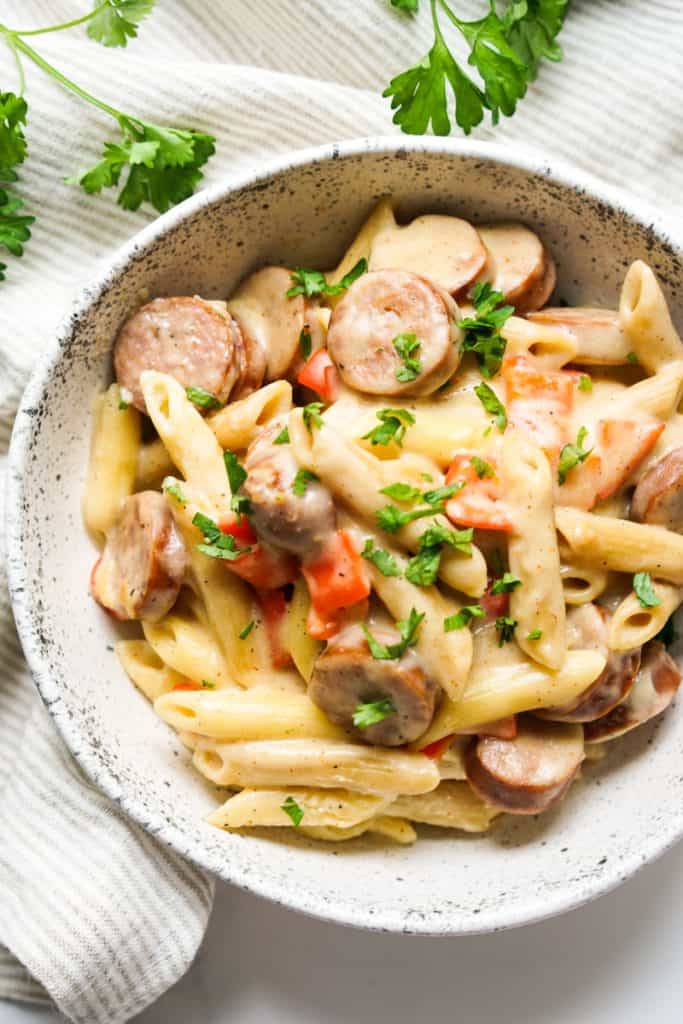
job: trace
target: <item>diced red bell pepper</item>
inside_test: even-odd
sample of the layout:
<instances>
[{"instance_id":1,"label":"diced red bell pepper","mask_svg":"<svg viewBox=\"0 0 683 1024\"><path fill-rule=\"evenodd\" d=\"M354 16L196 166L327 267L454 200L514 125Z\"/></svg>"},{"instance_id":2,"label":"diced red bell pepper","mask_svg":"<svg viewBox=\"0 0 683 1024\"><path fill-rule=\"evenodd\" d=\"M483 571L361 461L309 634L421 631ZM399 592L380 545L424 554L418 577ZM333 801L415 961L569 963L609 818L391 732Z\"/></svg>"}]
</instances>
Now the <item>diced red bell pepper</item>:
<instances>
[{"instance_id":1,"label":"diced red bell pepper","mask_svg":"<svg viewBox=\"0 0 683 1024\"><path fill-rule=\"evenodd\" d=\"M354 622L362 621L367 618L368 608L368 601L366 599L348 608L344 608L322 615L317 612L314 605L310 606L307 618L306 632L312 637L319 640L328 640L337 634L346 626Z\"/></svg>"},{"instance_id":2,"label":"diced red bell pepper","mask_svg":"<svg viewBox=\"0 0 683 1024\"><path fill-rule=\"evenodd\" d=\"M509 609L509 592L500 593L495 595L491 593L492 581L490 578L487 590L482 597L480 602L488 620L493 620L508 613Z\"/></svg>"},{"instance_id":3,"label":"diced red bell pepper","mask_svg":"<svg viewBox=\"0 0 683 1024\"><path fill-rule=\"evenodd\" d=\"M612 420L599 421L598 428L598 446L602 456L602 471L597 498L602 501L619 490L637 467L653 448L665 427L663 422L647 422Z\"/></svg>"},{"instance_id":4,"label":"diced red bell pepper","mask_svg":"<svg viewBox=\"0 0 683 1024\"><path fill-rule=\"evenodd\" d=\"M493 471L493 476L484 476L480 478L471 460L476 453L462 453L455 456L446 476L446 485L463 482L465 486L446 502L446 514L455 524L483 529L509 531L513 529L511 510L501 498L497 462L494 457L486 455L485 461Z\"/></svg>"},{"instance_id":5,"label":"diced red bell pepper","mask_svg":"<svg viewBox=\"0 0 683 1024\"><path fill-rule=\"evenodd\" d=\"M277 589L296 580L298 573L298 563L291 555L262 544L245 516L238 518L233 516L223 519L219 524L221 532L234 536L237 548L250 547L251 551L232 561L225 560L223 564L231 571L258 589L263 590Z\"/></svg>"},{"instance_id":6,"label":"diced red bell pepper","mask_svg":"<svg viewBox=\"0 0 683 1024\"><path fill-rule=\"evenodd\" d=\"M313 353L301 369L297 377L298 382L302 385L317 392L325 401L332 402L336 400L339 389L339 379L336 367L327 350L323 348Z\"/></svg>"},{"instance_id":7,"label":"diced red bell pepper","mask_svg":"<svg viewBox=\"0 0 683 1024\"><path fill-rule=\"evenodd\" d=\"M190 680L186 680L173 686L173 691L193 691L201 689L200 684Z\"/></svg>"},{"instance_id":8,"label":"diced red bell pepper","mask_svg":"<svg viewBox=\"0 0 683 1024\"><path fill-rule=\"evenodd\" d=\"M454 734L450 734L429 744L420 750L419 752L432 759L439 760L448 749L454 737Z\"/></svg>"},{"instance_id":9,"label":"diced red bell pepper","mask_svg":"<svg viewBox=\"0 0 683 1024\"><path fill-rule=\"evenodd\" d=\"M308 586L312 606L320 619L327 621L329 614L358 603L369 596L371 588L366 566L361 556L355 547L351 537L345 530L338 530L328 538L321 551L314 560L303 562L301 569Z\"/></svg>"},{"instance_id":10,"label":"diced red bell pepper","mask_svg":"<svg viewBox=\"0 0 683 1024\"><path fill-rule=\"evenodd\" d=\"M573 408L578 374L573 371L553 371L541 368L522 354L506 359L503 364L502 373L506 390L506 410L509 421L543 449L550 458L556 457L564 444L569 442L569 417Z\"/></svg>"},{"instance_id":11,"label":"diced red bell pepper","mask_svg":"<svg viewBox=\"0 0 683 1024\"><path fill-rule=\"evenodd\" d=\"M285 636L287 613L287 607L283 591L279 589L257 590L257 600L265 627L273 665L278 668L286 667L291 664L291 657L287 649Z\"/></svg>"}]
</instances>

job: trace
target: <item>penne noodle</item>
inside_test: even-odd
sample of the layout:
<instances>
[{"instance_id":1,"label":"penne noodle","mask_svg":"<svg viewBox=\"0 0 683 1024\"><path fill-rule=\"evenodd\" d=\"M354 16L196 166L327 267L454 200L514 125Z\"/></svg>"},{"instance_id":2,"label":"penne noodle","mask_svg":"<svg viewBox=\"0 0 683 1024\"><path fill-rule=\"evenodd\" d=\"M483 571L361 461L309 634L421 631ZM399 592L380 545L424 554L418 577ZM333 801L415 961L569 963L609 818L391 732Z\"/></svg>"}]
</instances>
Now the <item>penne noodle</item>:
<instances>
[{"instance_id":1,"label":"penne noodle","mask_svg":"<svg viewBox=\"0 0 683 1024\"><path fill-rule=\"evenodd\" d=\"M122 501L134 492L135 470L140 442L141 424L141 415L131 404L121 408L122 400L119 386L113 383L105 393L96 398L93 409L94 424L90 450L86 488L83 503L83 516L86 527L96 541L101 546L105 536L119 517Z\"/></svg>"},{"instance_id":2,"label":"penne noodle","mask_svg":"<svg viewBox=\"0 0 683 1024\"><path fill-rule=\"evenodd\" d=\"M287 609L287 615L285 637L285 646L291 657L296 668L306 683L310 681L315 661L318 656L324 648L324 644L310 636L307 631L307 620L310 607L310 600L306 584L303 579L298 579L294 585L293 594Z\"/></svg>"},{"instance_id":3,"label":"penne noodle","mask_svg":"<svg viewBox=\"0 0 683 1024\"><path fill-rule=\"evenodd\" d=\"M140 691L153 703L160 696L173 690L175 686L184 682L184 677L166 664L145 640L123 640L115 643L115 652L125 672Z\"/></svg>"},{"instance_id":4,"label":"penne noodle","mask_svg":"<svg viewBox=\"0 0 683 1024\"><path fill-rule=\"evenodd\" d=\"M410 823L402 819L380 815L358 824L349 828L337 828L333 826L306 827L302 825L299 830L303 834L318 841L336 842L345 841L367 834L376 834L402 845L410 845L416 841L417 835Z\"/></svg>"},{"instance_id":5,"label":"penne noodle","mask_svg":"<svg viewBox=\"0 0 683 1024\"><path fill-rule=\"evenodd\" d=\"M308 827L350 828L363 822L386 809L393 798L386 796L356 793L341 789L311 789L293 787L289 789L244 790L228 798L226 802L207 817L208 822L221 828L268 827L292 827L293 821L283 808L287 800L293 800L302 813L301 825Z\"/></svg>"},{"instance_id":6,"label":"penne noodle","mask_svg":"<svg viewBox=\"0 0 683 1024\"><path fill-rule=\"evenodd\" d=\"M534 356L542 367L549 369L560 369L566 364L576 360L578 353L577 338L569 331L559 326L534 322L512 315L505 323L503 333L507 343L506 350L507 355L526 354Z\"/></svg>"},{"instance_id":7,"label":"penne noodle","mask_svg":"<svg viewBox=\"0 0 683 1024\"><path fill-rule=\"evenodd\" d=\"M677 609L683 600L683 589L659 580L653 580L653 589L660 603L653 607L642 607L635 593L629 593L620 603L614 611L609 626L608 645L611 650L624 651L638 648L656 636L664 627L668 619Z\"/></svg>"},{"instance_id":8,"label":"penne noodle","mask_svg":"<svg viewBox=\"0 0 683 1024\"><path fill-rule=\"evenodd\" d=\"M379 233L396 228L397 224L393 210L393 204L390 198L386 197L380 200L363 223L337 267L327 275L328 281L333 284L337 283L363 258L369 261L374 240Z\"/></svg>"},{"instance_id":9,"label":"penne noodle","mask_svg":"<svg viewBox=\"0 0 683 1024\"><path fill-rule=\"evenodd\" d=\"M676 412L683 396L683 358L660 367L654 375L623 389L608 400L604 408L604 414L608 417L622 416L633 420L638 415L663 419L668 419Z\"/></svg>"},{"instance_id":10,"label":"penne noodle","mask_svg":"<svg viewBox=\"0 0 683 1024\"><path fill-rule=\"evenodd\" d=\"M608 581L608 572L585 564L569 561L563 558L560 567L560 573L565 603L572 606L584 604L593 601L605 591Z\"/></svg>"},{"instance_id":11,"label":"penne noodle","mask_svg":"<svg viewBox=\"0 0 683 1024\"><path fill-rule=\"evenodd\" d=\"M667 303L656 277L650 267L640 260L636 260L630 267L623 284L620 300L619 313L620 324L639 362L648 373L654 373L667 363L683 359L683 343L672 322Z\"/></svg>"},{"instance_id":12,"label":"penne noodle","mask_svg":"<svg viewBox=\"0 0 683 1024\"><path fill-rule=\"evenodd\" d=\"M221 650L209 626L174 611L157 622L144 621L142 625L146 641L161 659L187 680L200 683L205 681L216 687L234 689L236 685L231 677Z\"/></svg>"},{"instance_id":13,"label":"penne noodle","mask_svg":"<svg viewBox=\"0 0 683 1024\"><path fill-rule=\"evenodd\" d=\"M439 827L456 828L466 832L475 833L487 831L493 820L501 814L501 810L486 804L474 793L467 782L449 781L442 783L431 792L416 796L402 796L395 800L383 813L388 816L398 816L416 822Z\"/></svg>"}]
</instances>

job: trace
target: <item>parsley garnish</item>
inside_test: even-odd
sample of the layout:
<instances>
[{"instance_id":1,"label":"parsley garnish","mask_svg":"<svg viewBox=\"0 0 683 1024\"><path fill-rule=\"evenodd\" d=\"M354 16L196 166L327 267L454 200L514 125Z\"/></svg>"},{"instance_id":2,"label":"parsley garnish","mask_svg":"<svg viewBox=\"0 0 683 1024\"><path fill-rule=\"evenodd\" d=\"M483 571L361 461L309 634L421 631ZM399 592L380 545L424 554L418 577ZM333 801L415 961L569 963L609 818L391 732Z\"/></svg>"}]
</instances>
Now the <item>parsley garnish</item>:
<instances>
[{"instance_id":1,"label":"parsley garnish","mask_svg":"<svg viewBox=\"0 0 683 1024\"><path fill-rule=\"evenodd\" d=\"M239 632L238 637L241 641L242 640L246 639L254 628L256 623L253 619Z\"/></svg>"},{"instance_id":2,"label":"parsley garnish","mask_svg":"<svg viewBox=\"0 0 683 1024\"><path fill-rule=\"evenodd\" d=\"M286 444L290 444L290 438L288 428L286 425L273 441L273 444L279 445Z\"/></svg>"},{"instance_id":3,"label":"parsley garnish","mask_svg":"<svg viewBox=\"0 0 683 1024\"><path fill-rule=\"evenodd\" d=\"M513 619L508 616L500 616L495 621L495 627L499 634L499 647L502 647L504 643L512 641L517 624L517 620Z\"/></svg>"},{"instance_id":4,"label":"parsley garnish","mask_svg":"<svg viewBox=\"0 0 683 1024\"><path fill-rule=\"evenodd\" d=\"M399 642L386 646L375 640L365 624L361 625L368 643L371 654L377 660L390 660L399 659L409 646L413 646L417 641L417 633L426 613L419 613L413 607L407 620L396 621L396 627L401 637Z\"/></svg>"},{"instance_id":5,"label":"parsley garnish","mask_svg":"<svg viewBox=\"0 0 683 1024\"><path fill-rule=\"evenodd\" d=\"M401 571L395 559L390 553L383 549L375 548L373 539L368 538L361 553L362 557L373 563L382 574L387 577L400 577Z\"/></svg>"},{"instance_id":6,"label":"parsley garnish","mask_svg":"<svg viewBox=\"0 0 683 1024\"><path fill-rule=\"evenodd\" d=\"M302 294L308 297L312 297L321 295L336 296L347 290L368 268L367 260L362 257L347 274L343 276L339 283L332 285L328 283L325 276L322 272L299 267L291 272L291 277L294 284L286 292L287 297L292 297Z\"/></svg>"},{"instance_id":7,"label":"parsley garnish","mask_svg":"<svg viewBox=\"0 0 683 1024\"><path fill-rule=\"evenodd\" d=\"M470 462L474 469L479 479L482 479L487 477L491 478L495 476L493 468L489 463L477 456L472 456Z\"/></svg>"},{"instance_id":8,"label":"parsley garnish","mask_svg":"<svg viewBox=\"0 0 683 1024\"><path fill-rule=\"evenodd\" d=\"M661 604L661 600L657 595L653 587L651 577L648 572L639 572L634 575L633 580L633 589L642 608L649 608L656 607Z\"/></svg>"},{"instance_id":9,"label":"parsley garnish","mask_svg":"<svg viewBox=\"0 0 683 1024\"><path fill-rule=\"evenodd\" d=\"M223 456L231 492L230 509L235 512L239 519L244 515L250 514L252 510L251 502L247 497L238 494L239 489L247 479L247 472L240 464L235 454L229 450L225 450Z\"/></svg>"},{"instance_id":10,"label":"parsley garnish","mask_svg":"<svg viewBox=\"0 0 683 1024\"><path fill-rule=\"evenodd\" d=\"M130 404L122 399L121 399L118 404L118 409L119 411L123 411L129 408Z\"/></svg>"},{"instance_id":11,"label":"parsley garnish","mask_svg":"<svg viewBox=\"0 0 683 1024\"><path fill-rule=\"evenodd\" d=\"M469 606L465 606L458 612L444 619L444 631L448 632L463 628L474 618L480 618L484 616L485 612L481 605L473 605Z\"/></svg>"},{"instance_id":12,"label":"parsley garnish","mask_svg":"<svg viewBox=\"0 0 683 1024\"><path fill-rule=\"evenodd\" d=\"M505 408L491 387L483 382L473 389L486 411L494 415L494 421L499 431L503 432L507 425L507 417Z\"/></svg>"},{"instance_id":13,"label":"parsley garnish","mask_svg":"<svg viewBox=\"0 0 683 1024\"><path fill-rule=\"evenodd\" d=\"M185 389L187 398L197 407L206 410L220 408L222 404L217 397L202 387L198 386L190 386Z\"/></svg>"},{"instance_id":14,"label":"parsley garnish","mask_svg":"<svg viewBox=\"0 0 683 1024\"><path fill-rule=\"evenodd\" d=\"M438 574L443 544L448 544L456 550L471 558L472 552L471 544L473 536L473 529L455 530L437 524L429 528L421 535L417 554L409 560L405 573L406 578L415 585L422 586L428 586L434 583Z\"/></svg>"},{"instance_id":15,"label":"parsley garnish","mask_svg":"<svg viewBox=\"0 0 683 1024\"><path fill-rule=\"evenodd\" d=\"M310 332L304 327L301 331L299 337L299 347L303 358L307 360L311 354L312 346L312 340Z\"/></svg>"},{"instance_id":16,"label":"parsley garnish","mask_svg":"<svg viewBox=\"0 0 683 1024\"><path fill-rule=\"evenodd\" d=\"M397 482L381 489L379 493L383 494L398 501L407 502L416 500L421 494L419 488L403 483Z\"/></svg>"},{"instance_id":17,"label":"parsley garnish","mask_svg":"<svg viewBox=\"0 0 683 1024\"><path fill-rule=\"evenodd\" d=\"M637 356L635 352L629 351L627 354L626 358L628 362L633 365L638 365L639 361Z\"/></svg>"},{"instance_id":18,"label":"parsley garnish","mask_svg":"<svg viewBox=\"0 0 683 1024\"><path fill-rule=\"evenodd\" d=\"M162 483L162 489L166 494L170 495L179 506L184 507L186 504L186 500L181 491L179 483L171 477L165 477Z\"/></svg>"},{"instance_id":19,"label":"parsley garnish","mask_svg":"<svg viewBox=\"0 0 683 1024\"><path fill-rule=\"evenodd\" d=\"M396 369L394 377L401 382L409 382L415 380L422 371L422 365L419 359L413 356L413 352L419 352L422 344L414 333L401 333L393 339L394 348L403 361L403 365Z\"/></svg>"},{"instance_id":20,"label":"parsley garnish","mask_svg":"<svg viewBox=\"0 0 683 1024\"><path fill-rule=\"evenodd\" d=\"M217 525L210 517L198 512L193 516L192 523L201 530L205 543L197 545L198 550L210 557L230 561L234 561L251 551L251 547L237 548L234 537L229 534L223 533Z\"/></svg>"},{"instance_id":21,"label":"parsley garnish","mask_svg":"<svg viewBox=\"0 0 683 1024\"><path fill-rule=\"evenodd\" d=\"M137 38L137 28L141 20L151 12L156 0L107 0L106 4L96 3L92 19L88 23L87 32L88 36L107 47L125 47L129 38Z\"/></svg>"},{"instance_id":22,"label":"parsley garnish","mask_svg":"<svg viewBox=\"0 0 683 1024\"><path fill-rule=\"evenodd\" d=\"M585 374L581 374L578 382L577 386L580 391L591 392L593 387L591 377Z\"/></svg>"},{"instance_id":23,"label":"parsley garnish","mask_svg":"<svg viewBox=\"0 0 683 1024\"><path fill-rule=\"evenodd\" d=\"M369 440L372 445L387 445L393 441L401 448L407 428L415 423L415 416L406 409L390 409L386 407L375 414L381 423L362 437Z\"/></svg>"},{"instance_id":24,"label":"parsley garnish","mask_svg":"<svg viewBox=\"0 0 683 1024\"><path fill-rule=\"evenodd\" d=\"M27 104L24 98L11 92L0 93L0 248L4 248L14 256L19 257L23 256L23 245L31 236L30 225L35 221L34 217L19 213L25 204L9 187L9 183L17 182L18 177L14 168L24 161L27 151L27 146L22 126L27 120ZM0 281L4 280L6 265L0 261Z\"/></svg>"},{"instance_id":25,"label":"parsley garnish","mask_svg":"<svg viewBox=\"0 0 683 1024\"><path fill-rule=\"evenodd\" d=\"M388 505L376 511L376 519L381 529L391 533L395 533L404 526L417 519L436 515L438 510L433 507L421 508L409 510L402 510L393 505Z\"/></svg>"},{"instance_id":26,"label":"parsley garnish","mask_svg":"<svg viewBox=\"0 0 683 1024\"><path fill-rule=\"evenodd\" d=\"M289 795L281 806L281 808L288 816L291 820L294 827L299 827L304 816L304 811L291 795Z\"/></svg>"},{"instance_id":27,"label":"parsley garnish","mask_svg":"<svg viewBox=\"0 0 683 1024\"><path fill-rule=\"evenodd\" d=\"M419 0L391 0L391 5L398 10L413 14L417 13Z\"/></svg>"},{"instance_id":28,"label":"parsley garnish","mask_svg":"<svg viewBox=\"0 0 683 1024\"><path fill-rule=\"evenodd\" d=\"M303 407L303 421L308 431L312 434L314 426L318 428L323 427L323 421L320 414L324 406L322 402L312 402Z\"/></svg>"},{"instance_id":29,"label":"parsley garnish","mask_svg":"<svg viewBox=\"0 0 683 1024\"><path fill-rule=\"evenodd\" d=\"M494 580L491 589L491 594L495 595L512 592L516 588L521 585L522 581L520 579L509 572L505 572L501 578Z\"/></svg>"},{"instance_id":30,"label":"parsley garnish","mask_svg":"<svg viewBox=\"0 0 683 1024\"><path fill-rule=\"evenodd\" d=\"M558 479L560 486L565 483L569 471L586 460L591 453L593 449L583 450L583 444L588 432L586 427L582 426L578 431L576 444L567 444L561 449L558 465Z\"/></svg>"},{"instance_id":31,"label":"parsley garnish","mask_svg":"<svg viewBox=\"0 0 683 1024\"><path fill-rule=\"evenodd\" d=\"M215 683L205 679L201 680L201 688L208 689L212 690L217 688Z\"/></svg>"},{"instance_id":32,"label":"parsley garnish","mask_svg":"<svg viewBox=\"0 0 683 1024\"><path fill-rule=\"evenodd\" d=\"M369 727L382 721L388 717L396 713L396 708L391 698L387 698L371 702L358 704L353 714L353 724L360 729L364 729Z\"/></svg>"},{"instance_id":33,"label":"parsley garnish","mask_svg":"<svg viewBox=\"0 0 683 1024\"><path fill-rule=\"evenodd\" d=\"M540 639L542 636L542 631L538 628L528 633L526 639L532 641Z\"/></svg>"},{"instance_id":34,"label":"parsley garnish","mask_svg":"<svg viewBox=\"0 0 683 1024\"><path fill-rule=\"evenodd\" d=\"M475 306L476 316L463 318L459 324L465 335L462 346L462 352L472 351L475 355L482 375L490 379L497 373L501 366L507 343L500 332L508 318L515 311L511 305L500 305L504 300L502 293L493 290L490 284L478 282L474 287L470 295Z\"/></svg>"},{"instance_id":35,"label":"parsley garnish","mask_svg":"<svg viewBox=\"0 0 683 1024\"><path fill-rule=\"evenodd\" d=\"M465 482L461 481L454 484L448 485L429 491L423 493L423 498L428 504L435 505L440 505L457 493L465 486Z\"/></svg>"},{"instance_id":36,"label":"parsley garnish","mask_svg":"<svg viewBox=\"0 0 683 1024\"><path fill-rule=\"evenodd\" d=\"M318 481L319 477L314 473L304 468L299 468L294 478L292 485L292 490L295 496L300 497L304 496L308 487L309 483Z\"/></svg>"}]
</instances>

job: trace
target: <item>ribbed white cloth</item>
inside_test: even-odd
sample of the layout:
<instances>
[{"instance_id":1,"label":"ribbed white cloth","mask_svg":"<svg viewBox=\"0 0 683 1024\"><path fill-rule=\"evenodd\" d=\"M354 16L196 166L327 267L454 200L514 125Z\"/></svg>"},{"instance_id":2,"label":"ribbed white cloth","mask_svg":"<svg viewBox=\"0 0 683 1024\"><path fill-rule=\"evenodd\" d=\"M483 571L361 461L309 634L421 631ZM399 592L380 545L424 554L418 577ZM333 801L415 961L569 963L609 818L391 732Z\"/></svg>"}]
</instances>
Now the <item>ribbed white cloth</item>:
<instances>
[{"instance_id":1,"label":"ribbed white cloth","mask_svg":"<svg viewBox=\"0 0 683 1024\"><path fill-rule=\"evenodd\" d=\"M68 1018L90 1024L117 1024L140 1011L186 971L202 938L213 894L210 880L147 837L84 779L57 737L33 689L17 648L7 604L0 601L0 940L11 952L0 949L0 995L17 999L53 999ZM379 94L390 78L425 53L432 39L427 9L415 20L395 14L384 0L163 0L125 52L106 51L85 37L83 29L32 40L37 49L85 87L120 108L158 122L193 126L218 136L217 154L206 169L209 184L272 153L336 139L393 132L387 103ZM683 147L679 116L683 100L683 2L677 0L575 0L562 40L566 55L563 65L545 67L516 116L496 129L497 140L515 139L568 160L673 212L680 199ZM77 286L92 274L95 264L150 218L149 212L126 213L114 205L112 196L90 197L62 182L64 175L97 159L103 139L116 137L110 120L64 93L37 69L27 64L30 157L23 170L21 190L38 221L23 261L9 260L9 280L0 285L0 451L4 458L15 407L35 358L50 337ZM3 0L0 18L11 27L30 28L72 18L88 8L82 0ZM486 0L453 0L454 9L468 19L482 15ZM14 88L12 61L2 56L2 89Z\"/></svg>"}]
</instances>

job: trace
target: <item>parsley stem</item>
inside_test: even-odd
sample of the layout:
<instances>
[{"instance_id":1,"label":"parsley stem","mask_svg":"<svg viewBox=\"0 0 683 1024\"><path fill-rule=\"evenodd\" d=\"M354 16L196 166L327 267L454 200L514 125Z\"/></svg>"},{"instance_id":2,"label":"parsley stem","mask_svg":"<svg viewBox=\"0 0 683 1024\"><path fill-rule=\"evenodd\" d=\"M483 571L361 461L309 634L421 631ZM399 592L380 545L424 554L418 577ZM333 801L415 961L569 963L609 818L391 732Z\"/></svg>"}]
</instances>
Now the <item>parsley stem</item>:
<instances>
[{"instance_id":1,"label":"parsley stem","mask_svg":"<svg viewBox=\"0 0 683 1024\"><path fill-rule=\"evenodd\" d=\"M51 33L71 28L79 25L88 21L109 5L108 0L104 0L99 5L86 14L73 20L42 28L27 30L14 29L9 31L16 36L32 36Z\"/></svg>"},{"instance_id":2,"label":"parsley stem","mask_svg":"<svg viewBox=\"0 0 683 1024\"><path fill-rule=\"evenodd\" d=\"M67 89L79 96L87 102L118 120L123 116L121 112L96 98L65 76L50 64L28 44L12 33L12 41L10 45L21 51L33 62Z\"/></svg>"},{"instance_id":3,"label":"parsley stem","mask_svg":"<svg viewBox=\"0 0 683 1024\"><path fill-rule=\"evenodd\" d=\"M26 84L24 71L20 56L19 55L16 48L14 39L8 34L7 39L8 45L12 53L17 69L19 84L19 91L18 95L22 98L24 93Z\"/></svg>"},{"instance_id":4,"label":"parsley stem","mask_svg":"<svg viewBox=\"0 0 683 1024\"><path fill-rule=\"evenodd\" d=\"M450 7L446 0L439 0L439 4L444 11L451 22L460 30L463 23L457 17L453 12Z\"/></svg>"}]
</instances>

